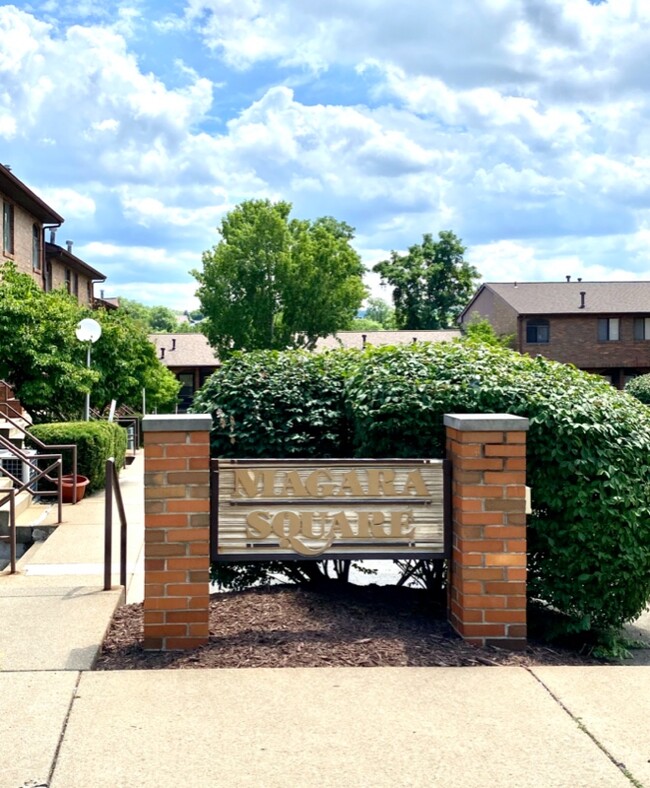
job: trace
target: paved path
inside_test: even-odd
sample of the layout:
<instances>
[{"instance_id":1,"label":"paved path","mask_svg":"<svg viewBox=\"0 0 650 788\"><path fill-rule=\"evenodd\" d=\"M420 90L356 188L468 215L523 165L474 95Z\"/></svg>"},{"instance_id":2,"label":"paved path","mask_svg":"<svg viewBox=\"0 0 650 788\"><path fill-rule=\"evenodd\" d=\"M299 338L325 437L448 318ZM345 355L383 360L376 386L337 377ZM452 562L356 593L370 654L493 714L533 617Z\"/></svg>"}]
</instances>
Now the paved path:
<instances>
[{"instance_id":1,"label":"paved path","mask_svg":"<svg viewBox=\"0 0 650 788\"><path fill-rule=\"evenodd\" d=\"M0 575L0 788L40 785L55 788L195 788L203 786L285 788L339 787L548 788L650 787L650 667L440 668L184 670L93 672L89 671L122 590L102 592L103 495L65 509L65 523L39 548L21 560L19 576ZM142 599L142 457L120 475L131 526L129 601ZM645 621L639 622L639 633L647 633Z\"/></svg>"}]
</instances>

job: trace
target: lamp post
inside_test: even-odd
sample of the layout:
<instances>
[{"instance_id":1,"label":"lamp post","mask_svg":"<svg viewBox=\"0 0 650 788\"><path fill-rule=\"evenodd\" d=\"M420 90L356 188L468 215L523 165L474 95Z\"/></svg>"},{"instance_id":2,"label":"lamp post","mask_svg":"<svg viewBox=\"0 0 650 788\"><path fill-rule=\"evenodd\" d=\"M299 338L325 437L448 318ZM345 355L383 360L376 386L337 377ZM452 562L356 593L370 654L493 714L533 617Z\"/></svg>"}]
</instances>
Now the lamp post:
<instances>
[{"instance_id":1,"label":"lamp post","mask_svg":"<svg viewBox=\"0 0 650 788\"><path fill-rule=\"evenodd\" d=\"M82 342L87 342L87 368L90 369L91 363L91 345L100 338L102 332L100 324L93 319L87 318L80 321L76 328L75 332L78 340ZM90 391L86 392L85 407L85 420L89 422L90 406Z\"/></svg>"}]
</instances>

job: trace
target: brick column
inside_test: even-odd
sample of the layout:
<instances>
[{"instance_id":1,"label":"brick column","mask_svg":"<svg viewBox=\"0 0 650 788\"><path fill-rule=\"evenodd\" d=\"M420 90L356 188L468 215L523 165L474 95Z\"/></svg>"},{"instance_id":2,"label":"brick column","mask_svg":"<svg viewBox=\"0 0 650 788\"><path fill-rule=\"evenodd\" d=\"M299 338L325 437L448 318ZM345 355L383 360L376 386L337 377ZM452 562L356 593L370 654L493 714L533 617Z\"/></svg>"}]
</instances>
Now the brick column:
<instances>
[{"instance_id":1,"label":"brick column","mask_svg":"<svg viewBox=\"0 0 650 788\"><path fill-rule=\"evenodd\" d=\"M206 643L209 636L209 444L211 421L210 415L175 415L171 416L145 416L143 422L145 461L145 565L144 648L148 650L191 649Z\"/></svg>"},{"instance_id":2,"label":"brick column","mask_svg":"<svg viewBox=\"0 0 650 788\"><path fill-rule=\"evenodd\" d=\"M447 456L452 462L452 555L450 563L449 600L449 620L454 629L467 641L477 645L496 645L513 649L524 648L526 643L526 445L527 419L506 414L448 414L444 416L447 439Z\"/></svg>"}]
</instances>

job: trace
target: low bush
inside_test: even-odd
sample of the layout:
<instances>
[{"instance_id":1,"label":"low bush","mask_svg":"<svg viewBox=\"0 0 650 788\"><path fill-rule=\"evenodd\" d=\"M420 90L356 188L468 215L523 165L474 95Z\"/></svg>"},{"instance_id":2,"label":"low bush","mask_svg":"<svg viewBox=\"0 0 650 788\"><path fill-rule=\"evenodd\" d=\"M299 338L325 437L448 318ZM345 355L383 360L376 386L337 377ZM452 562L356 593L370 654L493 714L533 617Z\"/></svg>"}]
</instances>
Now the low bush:
<instances>
[{"instance_id":1,"label":"low bush","mask_svg":"<svg viewBox=\"0 0 650 788\"><path fill-rule=\"evenodd\" d=\"M196 411L213 413L213 456L439 457L444 455L443 413L510 413L530 419L527 449L528 484L532 487L533 513L528 522L529 595L532 602L561 613L564 630L583 631L616 627L640 614L650 596L650 412L629 395L617 391L601 379L571 367L472 341L308 355L300 353L255 353L233 359L210 379L195 401Z\"/></svg>"},{"instance_id":2,"label":"low bush","mask_svg":"<svg viewBox=\"0 0 650 788\"><path fill-rule=\"evenodd\" d=\"M67 422L33 425L30 430L32 434L46 444L76 444L77 450L78 473L89 478L88 492L92 492L103 488L105 483L105 463L108 458L114 457L118 469L124 466L127 442L126 430L114 423L102 421ZM61 451L63 458L63 474L72 473L72 452L68 450Z\"/></svg>"},{"instance_id":3,"label":"low bush","mask_svg":"<svg viewBox=\"0 0 650 788\"><path fill-rule=\"evenodd\" d=\"M629 394L633 396L645 405L650 405L650 374L636 376L626 384L625 391Z\"/></svg>"}]
</instances>

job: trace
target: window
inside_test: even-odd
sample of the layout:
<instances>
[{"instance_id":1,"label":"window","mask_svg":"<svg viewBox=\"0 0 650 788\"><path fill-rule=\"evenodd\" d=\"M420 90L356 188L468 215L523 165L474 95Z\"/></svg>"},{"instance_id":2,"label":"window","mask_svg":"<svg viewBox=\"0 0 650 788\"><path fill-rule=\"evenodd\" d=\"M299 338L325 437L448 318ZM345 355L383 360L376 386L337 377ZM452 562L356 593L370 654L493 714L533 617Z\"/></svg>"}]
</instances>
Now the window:
<instances>
[{"instance_id":1,"label":"window","mask_svg":"<svg viewBox=\"0 0 650 788\"><path fill-rule=\"evenodd\" d=\"M603 318L598 320L598 341L618 341L620 337L620 318Z\"/></svg>"},{"instance_id":2,"label":"window","mask_svg":"<svg viewBox=\"0 0 650 788\"><path fill-rule=\"evenodd\" d=\"M634 340L650 340L650 317L634 318Z\"/></svg>"},{"instance_id":3,"label":"window","mask_svg":"<svg viewBox=\"0 0 650 788\"><path fill-rule=\"evenodd\" d=\"M32 228L32 260L33 270L38 271L41 267L41 230L39 225L34 224Z\"/></svg>"},{"instance_id":4,"label":"window","mask_svg":"<svg viewBox=\"0 0 650 788\"><path fill-rule=\"evenodd\" d=\"M14 251L14 205L3 201L3 250L6 255L13 255Z\"/></svg>"},{"instance_id":5,"label":"window","mask_svg":"<svg viewBox=\"0 0 650 788\"><path fill-rule=\"evenodd\" d=\"M71 293L72 286L71 285L71 271L68 267L65 270L65 286L66 292Z\"/></svg>"},{"instance_id":6,"label":"window","mask_svg":"<svg viewBox=\"0 0 650 788\"><path fill-rule=\"evenodd\" d=\"M87 297L88 303L92 304L93 300L93 286L91 281L87 281Z\"/></svg>"},{"instance_id":7,"label":"window","mask_svg":"<svg viewBox=\"0 0 650 788\"><path fill-rule=\"evenodd\" d=\"M44 286L46 292L52 291L53 286L53 282L52 265L50 261L46 261L45 265L45 269Z\"/></svg>"},{"instance_id":8,"label":"window","mask_svg":"<svg viewBox=\"0 0 650 788\"><path fill-rule=\"evenodd\" d=\"M77 272L74 272L73 277L73 293L78 299L79 293L79 276Z\"/></svg>"},{"instance_id":9,"label":"window","mask_svg":"<svg viewBox=\"0 0 650 788\"><path fill-rule=\"evenodd\" d=\"M542 344L549 343L550 339L550 329L548 320L540 319L533 319L526 322L526 342L530 344Z\"/></svg>"}]
</instances>

